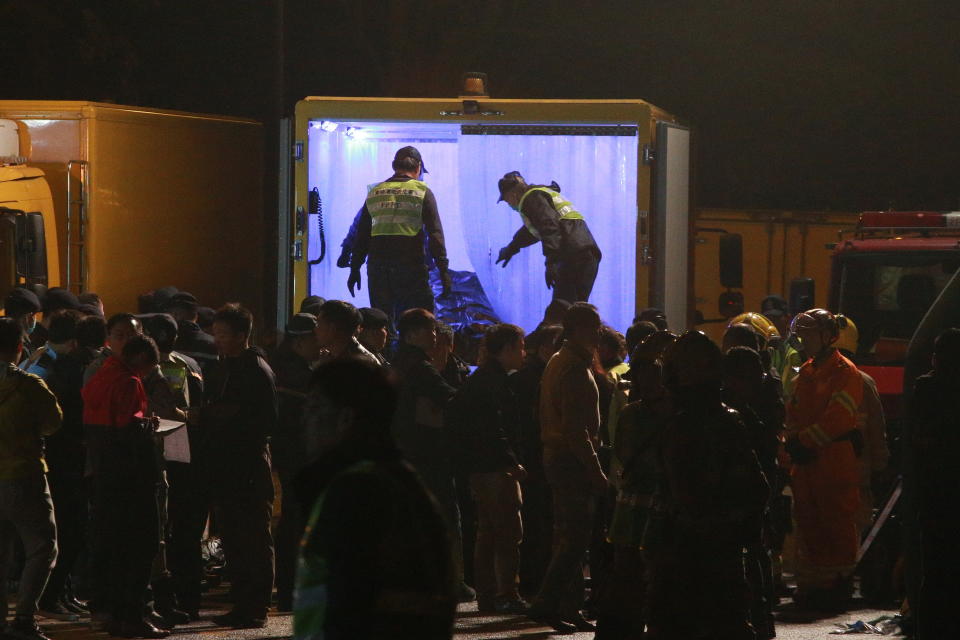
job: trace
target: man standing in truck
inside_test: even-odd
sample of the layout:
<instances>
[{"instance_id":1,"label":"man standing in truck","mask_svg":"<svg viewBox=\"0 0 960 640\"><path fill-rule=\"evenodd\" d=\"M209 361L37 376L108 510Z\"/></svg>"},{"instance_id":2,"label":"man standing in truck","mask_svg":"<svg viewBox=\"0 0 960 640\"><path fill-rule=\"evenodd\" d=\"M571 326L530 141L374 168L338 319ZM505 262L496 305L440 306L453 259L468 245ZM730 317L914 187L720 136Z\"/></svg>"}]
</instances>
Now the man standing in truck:
<instances>
[{"instance_id":1,"label":"man standing in truck","mask_svg":"<svg viewBox=\"0 0 960 640\"><path fill-rule=\"evenodd\" d=\"M451 285L443 231L434 194L422 180L425 170L420 153L415 147L408 146L397 150L392 165L395 173L385 181L371 187L359 215L359 222L350 262L351 270L347 285L352 296L361 283L360 268L369 256L367 271L371 306L382 310L390 317L393 329L403 311L413 308L434 309L434 302L428 279L428 270L424 260L424 236L427 236L428 252L439 271L444 295L450 292Z\"/></svg>"},{"instance_id":2,"label":"man standing in truck","mask_svg":"<svg viewBox=\"0 0 960 640\"><path fill-rule=\"evenodd\" d=\"M520 214L524 226L517 231L509 244L501 249L496 262L505 267L513 256L526 246L541 242L545 259L545 278L547 287L553 289L553 298L573 302L589 300L602 256L582 214L575 209L572 204L560 195L560 187L554 182L550 186L528 185L518 171L511 171L499 180L500 201L505 201Z\"/></svg>"}]
</instances>

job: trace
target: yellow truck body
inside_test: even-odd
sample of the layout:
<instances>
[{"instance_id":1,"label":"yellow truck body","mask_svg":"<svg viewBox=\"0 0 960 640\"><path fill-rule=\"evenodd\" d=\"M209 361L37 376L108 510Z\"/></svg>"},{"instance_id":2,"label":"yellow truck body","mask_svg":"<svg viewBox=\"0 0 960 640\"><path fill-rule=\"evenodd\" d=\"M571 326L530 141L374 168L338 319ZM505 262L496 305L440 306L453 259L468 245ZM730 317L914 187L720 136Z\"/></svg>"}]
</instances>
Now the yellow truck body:
<instances>
[{"instance_id":1,"label":"yellow truck body","mask_svg":"<svg viewBox=\"0 0 960 640\"><path fill-rule=\"evenodd\" d=\"M66 101L0 101L0 117L19 124L20 148L26 167L0 169L0 206L42 212L46 230L47 286L67 286L75 292L92 291L102 295L107 312L136 311L138 294L169 284L192 293L204 304L214 306L226 301L240 301L263 318L263 284L265 242L262 189L262 132L260 123L245 119L88 102ZM16 171L28 172L18 179L2 180L4 170L10 179ZM20 282L2 282L4 289Z\"/></svg>"},{"instance_id":2,"label":"yellow truck body","mask_svg":"<svg viewBox=\"0 0 960 640\"><path fill-rule=\"evenodd\" d=\"M777 294L789 299L791 281L798 278L813 278L815 282L815 306L828 308L832 246L845 234L855 230L859 214L852 212L711 209L705 208L696 212L695 262L697 266L695 278L696 304L698 315L708 321L699 324L697 328L719 341L728 321L719 317L718 298L726 289L721 285L718 273L720 236L723 232L740 234L743 239L743 287L739 290L744 294L744 311L760 311L761 300L769 294Z\"/></svg>"}]
</instances>

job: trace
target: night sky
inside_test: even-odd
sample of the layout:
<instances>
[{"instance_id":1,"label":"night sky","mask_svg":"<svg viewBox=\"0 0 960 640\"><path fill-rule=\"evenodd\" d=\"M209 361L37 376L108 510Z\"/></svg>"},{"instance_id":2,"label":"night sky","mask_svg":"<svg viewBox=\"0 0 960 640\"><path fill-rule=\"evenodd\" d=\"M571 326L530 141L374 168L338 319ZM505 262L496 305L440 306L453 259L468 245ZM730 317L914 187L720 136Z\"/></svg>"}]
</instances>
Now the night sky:
<instances>
[{"instance_id":1,"label":"night sky","mask_svg":"<svg viewBox=\"0 0 960 640\"><path fill-rule=\"evenodd\" d=\"M503 98L643 98L685 119L697 129L697 205L713 207L856 210L892 207L902 209L960 209L960 2L909 0L707 0L483 1L287 0L283 4L283 75L279 74L277 1L45 0L0 0L0 98L105 100L138 105L249 116L267 123L267 135L274 136L276 119L306 95L447 97L456 95L463 70L487 71L492 95Z\"/></svg>"}]
</instances>

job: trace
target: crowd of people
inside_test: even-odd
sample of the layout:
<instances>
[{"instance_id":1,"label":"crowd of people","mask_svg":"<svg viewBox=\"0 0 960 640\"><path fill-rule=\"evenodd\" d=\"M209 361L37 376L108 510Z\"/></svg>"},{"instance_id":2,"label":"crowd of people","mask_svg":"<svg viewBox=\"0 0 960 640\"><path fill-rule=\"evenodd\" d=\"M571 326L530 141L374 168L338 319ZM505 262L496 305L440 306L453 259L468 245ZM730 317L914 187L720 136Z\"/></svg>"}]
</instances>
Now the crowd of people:
<instances>
[{"instance_id":1,"label":"crowd of people","mask_svg":"<svg viewBox=\"0 0 960 640\"><path fill-rule=\"evenodd\" d=\"M18 580L17 605L3 632L11 638L43 640L36 616L72 621L89 616L92 625L119 637L165 638L176 625L199 619L206 576L201 543L214 535L222 539L231 610L212 618L216 625L245 629L265 627L268 609L293 612L295 638L450 638L458 604L474 601L480 614L527 617L562 633L595 630L599 640L775 637L774 610L787 594L799 608L840 612L852 595L861 534L873 519L872 480L890 456L876 383L856 367L856 327L851 320L819 308L791 315L783 298L769 296L759 311L732 318L719 345L699 331L672 332L660 310L646 309L623 334L603 323L600 309L555 298L534 332L504 322L486 328L474 366L459 358L458 336L424 307L404 310L395 325L384 310L308 297L269 353L251 344L253 318L239 303L205 311L193 295L167 287L143 296L137 313L105 314L98 295L16 288L6 298L0 330L0 486L1 576ZM943 390L956 386L960 330L948 330L938 339L933 372L918 381L917 445L932 456L954 435ZM949 542L949 527L930 504L941 487L934 467L920 474L921 515L930 525L929 559ZM927 587L920 602L933 620L947 610L942 591ZM793 590L783 580L784 538L794 529ZM280 487L280 518L274 523L275 477ZM947 570L931 572L930 585L949 580Z\"/></svg>"}]
</instances>

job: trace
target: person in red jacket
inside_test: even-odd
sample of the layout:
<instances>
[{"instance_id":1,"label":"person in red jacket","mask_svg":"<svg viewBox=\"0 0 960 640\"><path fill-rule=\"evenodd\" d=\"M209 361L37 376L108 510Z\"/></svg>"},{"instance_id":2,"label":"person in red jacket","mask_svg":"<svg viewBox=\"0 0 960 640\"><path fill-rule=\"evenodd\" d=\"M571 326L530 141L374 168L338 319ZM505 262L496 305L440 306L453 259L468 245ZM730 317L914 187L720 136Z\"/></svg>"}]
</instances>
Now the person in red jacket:
<instances>
[{"instance_id":1,"label":"person in red jacket","mask_svg":"<svg viewBox=\"0 0 960 640\"><path fill-rule=\"evenodd\" d=\"M858 426L858 409L863 399L863 381L857 368L835 348L840 329L835 316L825 309L813 309L797 315L791 324L791 332L799 338L809 359L801 366L792 396L787 405L787 435L785 448L792 461L791 475L798 535L798 587L793 600L803 608L830 610L842 607L852 591L852 577L859 545L857 518L860 501L860 465L857 459L862 448L862 436Z\"/></svg>"},{"instance_id":2,"label":"person in red jacket","mask_svg":"<svg viewBox=\"0 0 960 640\"><path fill-rule=\"evenodd\" d=\"M88 471L91 475L91 487L94 593L91 609L95 619L108 623L110 632L121 637L163 638L169 634L144 618L144 595L150 581L152 563L159 546L157 493L160 477L155 449L156 418L146 417L147 397L141 379L158 365L158 348L151 338L138 334L128 340L120 354L111 355L83 388L84 411L83 415L88 445Z\"/></svg>"}]
</instances>

